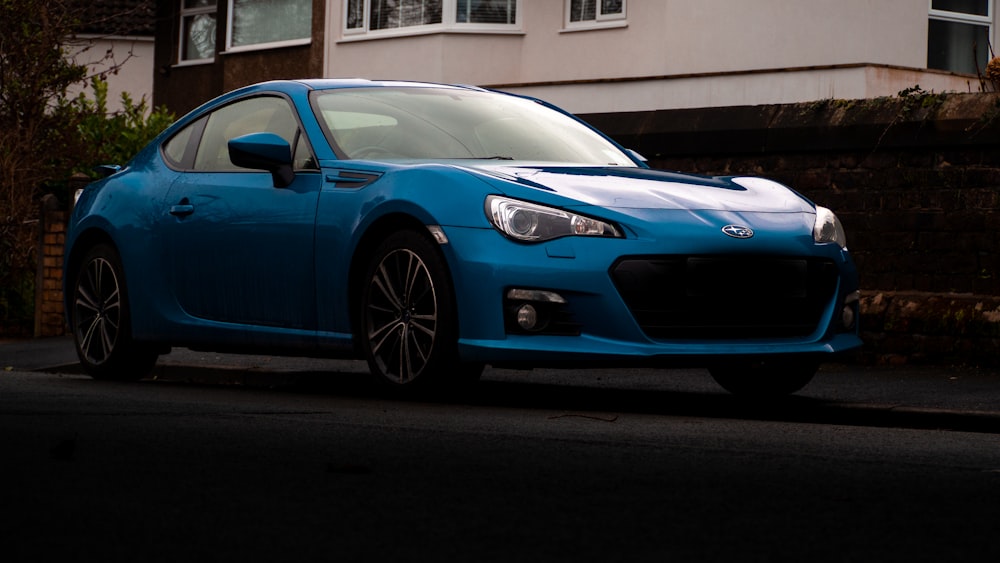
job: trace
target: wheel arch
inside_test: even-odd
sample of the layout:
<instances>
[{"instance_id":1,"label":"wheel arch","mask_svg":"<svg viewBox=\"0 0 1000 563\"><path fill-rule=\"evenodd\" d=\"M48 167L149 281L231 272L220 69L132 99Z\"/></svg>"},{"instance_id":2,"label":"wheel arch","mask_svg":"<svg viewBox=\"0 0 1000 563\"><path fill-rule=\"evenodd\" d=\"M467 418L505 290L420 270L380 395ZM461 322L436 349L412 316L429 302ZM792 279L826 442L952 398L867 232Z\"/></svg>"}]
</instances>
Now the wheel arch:
<instances>
[{"instance_id":1,"label":"wheel arch","mask_svg":"<svg viewBox=\"0 0 1000 563\"><path fill-rule=\"evenodd\" d=\"M440 254L444 263L448 266L449 262L425 224L416 217L407 213L395 212L381 217L369 226L359 240L354 250L349 267L348 278L348 303L353 304L349 308L349 315L351 332L354 336L355 347L357 348L359 341L360 320L357 307L353 305L360 302L364 283L363 277L368 261L379 244L391 233L407 230L413 231L425 237L434 244ZM453 278L449 268L444 273L453 284ZM455 306L455 294L449 296Z\"/></svg>"},{"instance_id":2,"label":"wheel arch","mask_svg":"<svg viewBox=\"0 0 1000 563\"><path fill-rule=\"evenodd\" d=\"M63 276L63 284L64 306L67 321L72 324L72 309L71 305L72 295L80 265L89 250L100 244L106 244L120 255L120 251L110 234L100 228L90 228L79 234L75 239L64 261Z\"/></svg>"}]
</instances>

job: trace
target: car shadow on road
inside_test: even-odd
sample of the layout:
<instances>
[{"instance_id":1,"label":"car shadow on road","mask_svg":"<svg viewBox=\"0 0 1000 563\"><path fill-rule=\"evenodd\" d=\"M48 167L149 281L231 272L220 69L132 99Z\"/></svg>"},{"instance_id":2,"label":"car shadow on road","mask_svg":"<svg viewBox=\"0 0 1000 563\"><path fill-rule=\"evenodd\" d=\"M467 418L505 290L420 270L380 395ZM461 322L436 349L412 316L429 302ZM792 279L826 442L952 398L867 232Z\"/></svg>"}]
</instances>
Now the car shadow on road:
<instances>
[{"instance_id":1,"label":"car shadow on road","mask_svg":"<svg viewBox=\"0 0 1000 563\"><path fill-rule=\"evenodd\" d=\"M385 391L384 387L376 384L365 369L272 371L249 369L224 370L186 366L158 366L149 381L165 384L194 386L235 387L273 392L365 400L396 401L555 411L558 416L582 416L613 420L622 415L631 414L879 427L1000 433L1000 418L987 413L947 411L942 409L908 408L899 405L849 402L810 396L808 387L798 394L767 398L733 396L687 373L679 379L685 383L657 385L626 379L620 387L613 381L596 381L591 377L581 377L575 383L572 376L561 378L558 383L548 382L544 374L509 377L502 372L487 373L481 381L465 389L402 395Z\"/></svg>"}]
</instances>

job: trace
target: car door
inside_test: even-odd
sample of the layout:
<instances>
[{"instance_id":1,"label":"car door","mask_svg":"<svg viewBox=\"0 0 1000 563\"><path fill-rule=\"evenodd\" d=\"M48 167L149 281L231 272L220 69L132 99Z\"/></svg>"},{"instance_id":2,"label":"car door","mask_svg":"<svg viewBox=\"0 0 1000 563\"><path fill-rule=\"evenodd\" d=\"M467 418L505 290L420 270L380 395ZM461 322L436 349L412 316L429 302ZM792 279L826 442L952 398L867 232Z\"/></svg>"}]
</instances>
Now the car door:
<instances>
[{"instance_id":1,"label":"car door","mask_svg":"<svg viewBox=\"0 0 1000 563\"><path fill-rule=\"evenodd\" d=\"M290 102L279 96L256 96L219 108L194 127L201 140L192 159L187 160L189 168L175 178L167 196L168 214L165 240L167 269L178 304L189 316L226 323L315 330L314 239L316 207L322 182ZM227 142L235 137L258 132L271 132L283 137L294 149L297 172L290 186L276 187L269 172L236 167L229 159Z\"/></svg>"}]
</instances>

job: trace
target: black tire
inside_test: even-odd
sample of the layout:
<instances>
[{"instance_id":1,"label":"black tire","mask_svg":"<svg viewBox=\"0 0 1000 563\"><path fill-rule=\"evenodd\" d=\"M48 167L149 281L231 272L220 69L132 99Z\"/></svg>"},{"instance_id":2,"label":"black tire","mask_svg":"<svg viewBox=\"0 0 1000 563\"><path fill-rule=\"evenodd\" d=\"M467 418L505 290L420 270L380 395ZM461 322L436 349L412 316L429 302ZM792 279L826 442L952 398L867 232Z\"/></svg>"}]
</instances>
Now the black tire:
<instances>
[{"instance_id":1,"label":"black tire","mask_svg":"<svg viewBox=\"0 0 1000 563\"><path fill-rule=\"evenodd\" d=\"M149 374L156 362L158 355L151 346L135 343L132 338L128 295L120 259L116 251L109 245L99 244L88 250L75 274L73 283L70 320L78 357L85 372L96 379L123 380L138 380Z\"/></svg>"},{"instance_id":2,"label":"black tire","mask_svg":"<svg viewBox=\"0 0 1000 563\"><path fill-rule=\"evenodd\" d=\"M711 375L718 384L730 393L739 396L759 398L778 397L794 393L805 387L814 377L819 365L816 360L799 358L782 358L778 357L727 362L710 368Z\"/></svg>"},{"instance_id":3,"label":"black tire","mask_svg":"<svg viewBox=\"0 0 1000 563\"><path fill-rule=\"evenodd\" d=\"M389 235L377 248L364 274L360 303L360 341L371 372L376 381L397 392L409 392L429 388L458 390L479 379L484 365L459 362L457 349L458 327L452 285L445 261L433 241L419 232L404 230Z\"/></svg>"}]
</instances>

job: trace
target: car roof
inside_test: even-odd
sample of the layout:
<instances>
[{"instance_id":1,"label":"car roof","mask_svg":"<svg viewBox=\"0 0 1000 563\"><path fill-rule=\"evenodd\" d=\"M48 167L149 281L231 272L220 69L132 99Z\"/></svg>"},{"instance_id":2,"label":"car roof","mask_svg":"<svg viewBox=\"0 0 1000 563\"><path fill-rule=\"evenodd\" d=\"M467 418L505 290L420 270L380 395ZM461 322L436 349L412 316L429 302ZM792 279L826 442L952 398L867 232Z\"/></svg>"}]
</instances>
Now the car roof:
<instances>
[{"instance_id":1,"label":"car roof","mask_svg":"<svg viewBox=\"0 0 1000 563\"><path fill-rule=\"evenodd\" d=\"M375 80L360 78L312 78L310 79L274 80L251 85L260 88L272 88L279 89L283 86L301 85L314 90L323 90L368 87L442 88L449 88L473 90L485 90L476 86L456 84L448 84L416 81L398 80Z\"/></svg>"}]
</instances>

